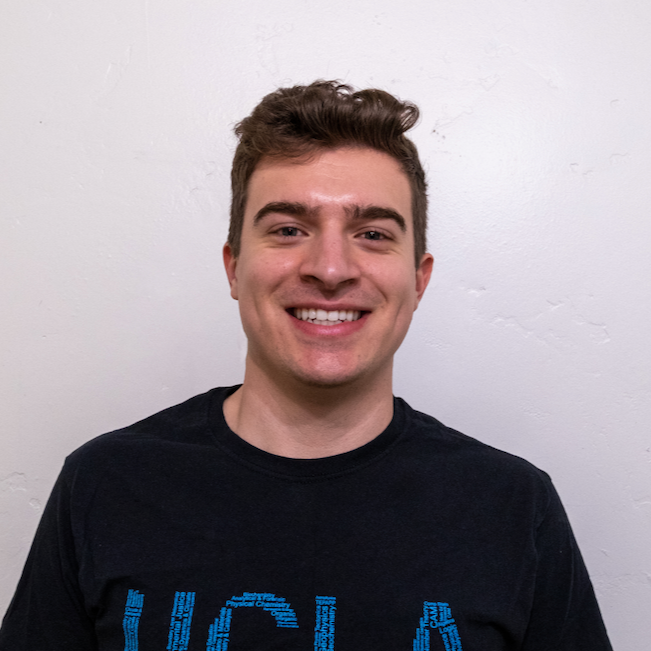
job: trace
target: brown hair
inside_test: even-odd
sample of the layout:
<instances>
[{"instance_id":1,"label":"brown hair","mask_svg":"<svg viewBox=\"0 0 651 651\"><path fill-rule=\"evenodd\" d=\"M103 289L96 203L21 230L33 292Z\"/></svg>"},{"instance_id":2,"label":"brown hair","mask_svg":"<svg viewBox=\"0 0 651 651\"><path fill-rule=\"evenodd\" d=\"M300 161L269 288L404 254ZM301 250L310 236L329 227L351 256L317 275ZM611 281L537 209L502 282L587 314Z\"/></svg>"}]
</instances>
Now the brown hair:
<instances>
[{"instance_id":1,"label":"brown hair","mask_svg":"<svg viewBox=\"0 0 651 651\"><path fill-rule=\"evenodd\" d=\"M318 80L308 85L281 88L265 96L249 116L242 120L234 129L239 142L235 153L231 175L232 197L228 242L235 257L239 255L248 184L251 176L262 157L298 158L310 155L321 149L333 149L344 146L356 146L369 147L386 153L396 159L409 180L411 188L416 267L426 250L427 200L425 175L414 143L403 134L415 125L419 116L417 105L399 100L387 92L377 89L367 89L354 92L351 86L334 81Z\"/></svg>"}]
</instances>

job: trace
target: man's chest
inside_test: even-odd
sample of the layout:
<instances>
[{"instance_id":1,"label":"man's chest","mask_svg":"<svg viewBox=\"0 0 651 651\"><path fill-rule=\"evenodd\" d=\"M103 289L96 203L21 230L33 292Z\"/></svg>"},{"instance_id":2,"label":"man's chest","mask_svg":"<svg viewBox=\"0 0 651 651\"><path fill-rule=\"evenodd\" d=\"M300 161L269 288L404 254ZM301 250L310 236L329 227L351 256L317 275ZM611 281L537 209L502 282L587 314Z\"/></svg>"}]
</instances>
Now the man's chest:
<instances>
[{"instance_id":1,"label":"man's chest","mask_svg":"<svg viewBox=\"0 0 651 651\"><path fill-rule=\"evenodd\" d=\"M95 611L100 649L153 650L317 649L321 650L404 649L457 651L463 648L465 621L480 618L500 626L524 626L527 586L522 585L523 575L534 574L522 549L526 537L498 545L495 539L503 525L495 522L490 532L472 511L440 507L442 497L416 482L411 488L387 478L373 490L353 483L299 485L266 480L256 486L232 480L203 491L170 485L153 495L138 482L135 492L127 487L123 496L99 507L104 517L93 523L90 540L102 541L87 550L93 571L84 578L89 607ZM478 553L478 538L484 548ZM513 571L503 572L508 563Z\"/></svg>"}]
</instances>

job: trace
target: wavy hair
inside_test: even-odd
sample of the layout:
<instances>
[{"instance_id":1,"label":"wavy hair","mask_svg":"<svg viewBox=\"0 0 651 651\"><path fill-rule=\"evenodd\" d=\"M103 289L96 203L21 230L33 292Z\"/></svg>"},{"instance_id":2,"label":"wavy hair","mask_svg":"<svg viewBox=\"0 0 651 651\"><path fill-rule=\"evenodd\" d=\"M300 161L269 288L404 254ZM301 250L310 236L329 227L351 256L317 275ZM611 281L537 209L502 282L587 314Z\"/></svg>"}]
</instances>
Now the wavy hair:
<instances>
[{"instance_id":1,"label":"wavy hair","mask_svg":"<svg viewBox=\"0 0 651 651\"><path fill-rule=\"evenodd\" d=\"M418 107L412 103L402 101L387 92L377 89L354 90L351 86L334 81L318 80L308 85L281 88L265 96L250 115L237 124L234 130L239 142L235 153L231 175L232 196L228 242L235 257L239 256L248 184L258 163L264 158L276 158L283 159L308 157L320 150L351 146L368 147L388 154L397 160L408 179L411 188L416 267L426 250L427 206L427 186L424 172L415 145L404 134L415 125L419 117Z\"/></svg>"}]
</instances>

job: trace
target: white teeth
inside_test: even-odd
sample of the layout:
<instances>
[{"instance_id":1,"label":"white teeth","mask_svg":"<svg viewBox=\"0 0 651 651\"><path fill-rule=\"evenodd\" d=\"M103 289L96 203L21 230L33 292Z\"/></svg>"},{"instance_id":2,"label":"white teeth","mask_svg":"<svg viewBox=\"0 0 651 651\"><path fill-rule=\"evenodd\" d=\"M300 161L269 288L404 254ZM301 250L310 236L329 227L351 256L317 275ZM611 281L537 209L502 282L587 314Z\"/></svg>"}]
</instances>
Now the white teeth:
<instances>
[{"instance_id":1,"label":"white teeth","mask_svg":"<svg viewBox=\"0 0 651 651\"><path fill-rule=\"evenodd\" d=\"M348 321L353 321L358 320L361 316L361 312L356 310L338 310L328 311L320 309L304 308L295 308L293 311L295 317L301 320L308 321L314 324L321 325L334 325Z\"/></svg>"}]
</instances>

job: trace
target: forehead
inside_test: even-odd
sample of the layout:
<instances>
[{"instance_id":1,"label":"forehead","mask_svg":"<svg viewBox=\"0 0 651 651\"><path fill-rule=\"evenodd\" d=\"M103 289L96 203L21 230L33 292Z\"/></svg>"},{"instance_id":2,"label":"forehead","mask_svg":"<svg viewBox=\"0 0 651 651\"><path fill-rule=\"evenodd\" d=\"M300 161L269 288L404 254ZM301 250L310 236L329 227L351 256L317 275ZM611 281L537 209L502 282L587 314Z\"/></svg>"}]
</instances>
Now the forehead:
<instances>
[{"instance_id":1,"label":"forehead","mask_svg":"<svg viewBox=\"0 0 651 651\"><path fill-rule=\"evenodd\" d=\"M259 163L250 179L244 221L269 202L284 201L300 202L314 208L328 210L352 205L367 206L379 206L395 210L405 218L410 230L412 221L411 208L411 190L408 178L396 160L387 154L368 148L345 148L321 151L308 158L297 159L284 159L266 158Z\"/></svg>"}]
</instances>

